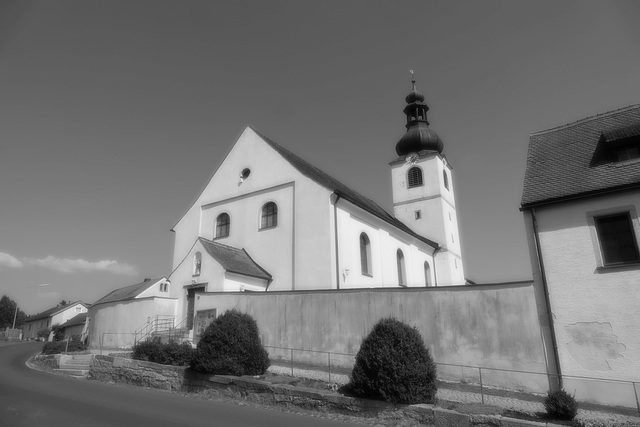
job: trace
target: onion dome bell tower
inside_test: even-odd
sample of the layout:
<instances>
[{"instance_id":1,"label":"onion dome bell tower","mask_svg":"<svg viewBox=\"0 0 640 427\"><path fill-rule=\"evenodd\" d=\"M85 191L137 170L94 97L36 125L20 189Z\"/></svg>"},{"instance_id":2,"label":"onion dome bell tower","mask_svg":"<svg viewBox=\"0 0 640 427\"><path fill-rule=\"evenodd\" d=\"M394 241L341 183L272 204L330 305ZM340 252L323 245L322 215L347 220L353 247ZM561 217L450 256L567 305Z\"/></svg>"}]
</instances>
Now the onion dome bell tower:
<instances>
[{"instance_id":1,"label":"onion dome bell tower","mask_svg":"<svg viewBox=\"0 0 640 427\"><path fill-rule=\"evenodd\" d=\"M441 154L443 150L443 142L434 130L429 128L429 123L427 119L428 106L425 102L425 96L416 89L415 78L412 81L412 89L405 99L407 104L403 111L406 116L406 132L396 145L396 153L400 156L406 156L412 153L417 153L423 150L436 151Z\"/></svg>"},{"instance_id":2,"label":"onion dome bell tower","mask_svg":"<svg viewBox=\"0 0 640 427\"><path fill-rule=\"evenodd\" d=\"M425 96L416 89L416 81L412 78L412 89L405 98L406 104L403 111L406 116L406 132L397 143L395 147L397 158L391 163L394 216L417 233L438 244L438 250L434 248L433 259L427 260L428 266L434 278L428 285L444 286L465 284L454 191L453 169L442 153L444 148L442 140L429 126L427 115L429 108L425 102Z\"/></svg>"}]
</instances>

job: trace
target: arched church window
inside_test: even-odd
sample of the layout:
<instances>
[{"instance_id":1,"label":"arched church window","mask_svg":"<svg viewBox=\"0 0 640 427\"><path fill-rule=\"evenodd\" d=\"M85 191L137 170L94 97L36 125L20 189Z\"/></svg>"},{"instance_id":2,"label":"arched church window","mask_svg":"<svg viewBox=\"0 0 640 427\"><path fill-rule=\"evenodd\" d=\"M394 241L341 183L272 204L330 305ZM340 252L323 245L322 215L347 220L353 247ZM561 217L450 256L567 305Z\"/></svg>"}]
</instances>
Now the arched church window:
<instances>
[{"instance_id":1,"label":"arched church window","mask_svg":"<svg viewBox=\"0 0 640 427\"><path fill-rule=\"evenodd\" d=\"M262 229L276 227L277 225L278 210L277 205L273 202L268 202L263 206L261 214L261 224L260 228Z\"/></svg>"},{"instance_id":2,"label":"arched church window","mask_svg":"<svg viewBox=\"0 0 640 427\"><path fill-rule=\"evenodd\" d=\"M424 264L425 283L425 286L430 286L430 267L427 261L425 261Z\"/></svg>"},{"instance_id":3,"label":"arched church window","mask_svg":"<svg viewBox=\"0 0 640 427\"><path fill-rule=\"evenodd\" d=\"M194 256L193 263L193 276L199 276L201 271L201 254L200 252L196 252Z\"/></svg>"},{"instance_id":4,"label":"arched church window","mask_svg":"<svg viewBox=\"0 0 640 427\"><path fill-rule=\"evenodd\" d=\"M403 253L401 249L398 249L396 254L397 260L397 264L398 282L399 286L407 287L406 278L406 274L404 257Z\"/></svg>"},{"instance_id":5,"label":"arched church window","mask_svg":"<svg viewBox=\"0 0 640 427\"><path fill-rule=\"evenodd\" d=\"M448 176L446 170L443 170L443 178L444 186L448 191L449 189L449 183Z\"/></svg>"},{"instance_id":6,"label":"arched church window","mask_svg":"<svg viewBox=\"0 0 640 427\"><path fill-rule=\"evenodd\" d=\"M218 238L228 237L230 228L230 216L226 213L222 213L217 217L216 222L216 230L215 237Z\"/></svg>"},{"instance_id":7,"label":"arched church window","mask_svg":"<svg viewBox=\"0 0 640 427\"><path fill-rule=\"evenodd\" d=\"M370 241L366 233L361 233L360 238L360 249L361 267L361 271L362 275L372 276L371 259L371 246Z\"/></svg>"},{"instance_id":8,"label":"arched church window","mask_svg":"<svg viewBox=\"0 0 640 427\"><path fill-rule=\"evenodd\" d=\"M423 184L423 177L422 170L418 167L414 167L410 168L407 174L408 182L408 187L410 188L420 186L424 185Z\"/></svg>"}]
</instances>

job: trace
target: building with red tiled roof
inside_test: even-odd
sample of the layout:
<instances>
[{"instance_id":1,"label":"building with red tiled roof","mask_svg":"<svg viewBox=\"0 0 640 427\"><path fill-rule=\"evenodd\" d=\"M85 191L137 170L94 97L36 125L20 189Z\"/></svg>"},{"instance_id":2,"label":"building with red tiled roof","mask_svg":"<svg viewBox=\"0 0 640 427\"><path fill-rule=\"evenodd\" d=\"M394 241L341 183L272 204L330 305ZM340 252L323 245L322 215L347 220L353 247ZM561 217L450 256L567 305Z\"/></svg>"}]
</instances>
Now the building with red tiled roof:
<instances>
[{"instance_id":1,"label":"building with red tiled roof","mask_svg":"<svg viewBox=\"0 0 640 427\"><path fill-rule=\"evenodd\" d=\"M596 390L601 383L585 381L574 377L593 377L640 382L640 309L640 251L638 245L640 236L640 105L633 105L532 134L530 139L521 208L524 213L535 281L546 297L550 317L552 347L556 349L559 367L566 390L576 390L577 398L587 398L594 393L609 397L617 404L621 404L621 395L612 392L613 386L607 383L608 391ZM623 395L622 389L631 385L619 383L618 391Z\"/></svg>"}]
</instances>

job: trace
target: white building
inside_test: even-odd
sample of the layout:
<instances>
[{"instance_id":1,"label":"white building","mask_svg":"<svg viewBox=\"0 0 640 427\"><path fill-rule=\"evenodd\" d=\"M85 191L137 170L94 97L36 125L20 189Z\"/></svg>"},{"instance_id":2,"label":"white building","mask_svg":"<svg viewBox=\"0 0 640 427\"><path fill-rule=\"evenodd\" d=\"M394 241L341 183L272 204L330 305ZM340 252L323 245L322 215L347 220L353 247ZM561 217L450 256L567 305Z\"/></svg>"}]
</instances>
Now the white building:
<instances>
[{"instance_id":1,"label":"white building","mask_svg":"<svg viewBox=\"0 0 640 427\"><path fill-rule=\"evenodd\" d=\"M250 128L246 129L232 147L198 198L174 227L175 237L173 272L170 277L173 293L178 298L177 317L185 316L188 327L192 329L198 293L220 291L267 291L465 285L455 204L453 170L442 154L443 143L434 131L429 128L426 116L428 108L421 93L416 90L415 83L406 100L407 132L396 145L396 157L390 164L393 192L394 216L388 213L374 202L346 186L288 150ZM198 307L198 311L205 311L207 307Z\"/></svg>"},{"instance_id":2,"label":"white building","mask_svg":"<svg viewBox=\"0 0 640 427\"><path fill-rule=\"evenodd\" d=\"M38 332L50 328L55 325L61 325L79 314L88 312L88 306L79 300L74 302L63 305L58 305L40 313L26 318L22 327L23 335L23 339L36 339L38 336Z\"/></svg>"},{"instance_id":3,"label":"white building","mask_svg":"<svg viewBox=\"0 0 640 427\"><path fill-rule=\"evenodd\" d=\"M216 315L213 308L198 302L200 294L208 292L254 292L465 285L455 205L453 170L443 155L443 143L434 131L429 128L426 116L428 106L413 84L413 89L406 98L407 132L396 145L396 155L390 164L393 193L394 215L273 141L248 127L231 147L205 188L174 227L175 236L173 266L167 293L163 295L156 313L166 315L173 311L177 326L198 333ZM143 307L139 297L116 301L108 296L96 303L89 314L93 347L96 342L96 334L113 335L138 328L155 306L148 300ZM129 288L142 289L144 284L117 290L126 295ZM135 307L136 313L125 315Z\"/></svg>"},{"instance_id":4,"label":"white building","mask_svg":"<svg viewBox=\"0 0 640 427\"><path fill-rule=\"evenodd\" d=\"M611 403L635 405L634 390L630 383L583 382L575 377L591 377L640 382L640 308L640 253L638 249L640 228L640 105L634 105L531 135L521 208L524 212L535 282L547 292L560 371L566 390L577 391L577 397L587 399L597 396L609 396Z\"/></svg>"}]
</instances>

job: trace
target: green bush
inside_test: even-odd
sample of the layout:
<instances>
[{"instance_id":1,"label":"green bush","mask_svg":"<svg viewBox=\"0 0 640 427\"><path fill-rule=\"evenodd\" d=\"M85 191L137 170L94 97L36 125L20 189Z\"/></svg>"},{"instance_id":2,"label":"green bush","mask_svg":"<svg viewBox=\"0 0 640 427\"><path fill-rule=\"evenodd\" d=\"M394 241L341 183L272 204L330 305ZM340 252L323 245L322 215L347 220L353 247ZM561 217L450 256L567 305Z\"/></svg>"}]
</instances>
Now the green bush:
<instances>
[{"instance_id":1,"label":"green bush","mask_svg":"<svg viewBox=\"0 0 640 427\"><path fill-rule=\"evenodd\" d=\"M430 403L434 401L437 392L436 377L436 367L417 329L392 318L387 318L379 321L363 341L357 354L355 364L346 390L358 396L398 403L412 404L417 403Z\"/></svg>"},{"instance_id":2,"label":"green bush","mask_svg":"<svg viewBox=\"0 0 640 427\"><path fill-rule=\"evenodd\" d=\"M184 343L180 344L174 341L163 343L160 337L154 337L153 339L141 342L134 345L132 358L138 360L148 361L165 365L184 366L188 366L191 362L193 355L193 349L189 343Z\"/></svg>"},{"instance_id":3,"label":"green bush","mask_svg":"<svg viewBox=\"0 0 640 427\"><path fill-rule=\"evenodd\" d=\"M86 345L82 341L78 340L69 340L67 346L67 341L58 341L46 342L43 347L42 354L58 354L68 352L68 353L82 351L86 350Z\"/></svg>"},{"instance_id":4,"label":"green bush","mask_svg":"<svg viewBox=\"0 0 640 427\"><path fill-rule=\"evenodd\" d=\"M572 420L577 415L578 409L578 404L573 396L563 390L559 390L555 391L549 391L543 403L547 413L552 418L564 420Z\"/></svg>"},{"instance_id":5,"label":"green bush","mask_svg":"<svg viewBox=\"0 0 640 427\"><path fill-rule=\"evenodd\" d=\"M266 372L270 364L268 354L261 344L257 325L254 319L248 315L235 310L231 310L216 318L204 332L198 344L191 366L195 370L208 373L223 375L260 375Z\"/></svg>"},{"instance_id":6,"label":"green bush","mask_svg":"<svg viewBox=\"0 0 640 427\"><path fill-rule=\"evenodd\" d=\"M56 324L51 327L51 331L53 332L53 341L62 341L64 338L64 329L61 324Z\"/></svg>"}]
</instances>

